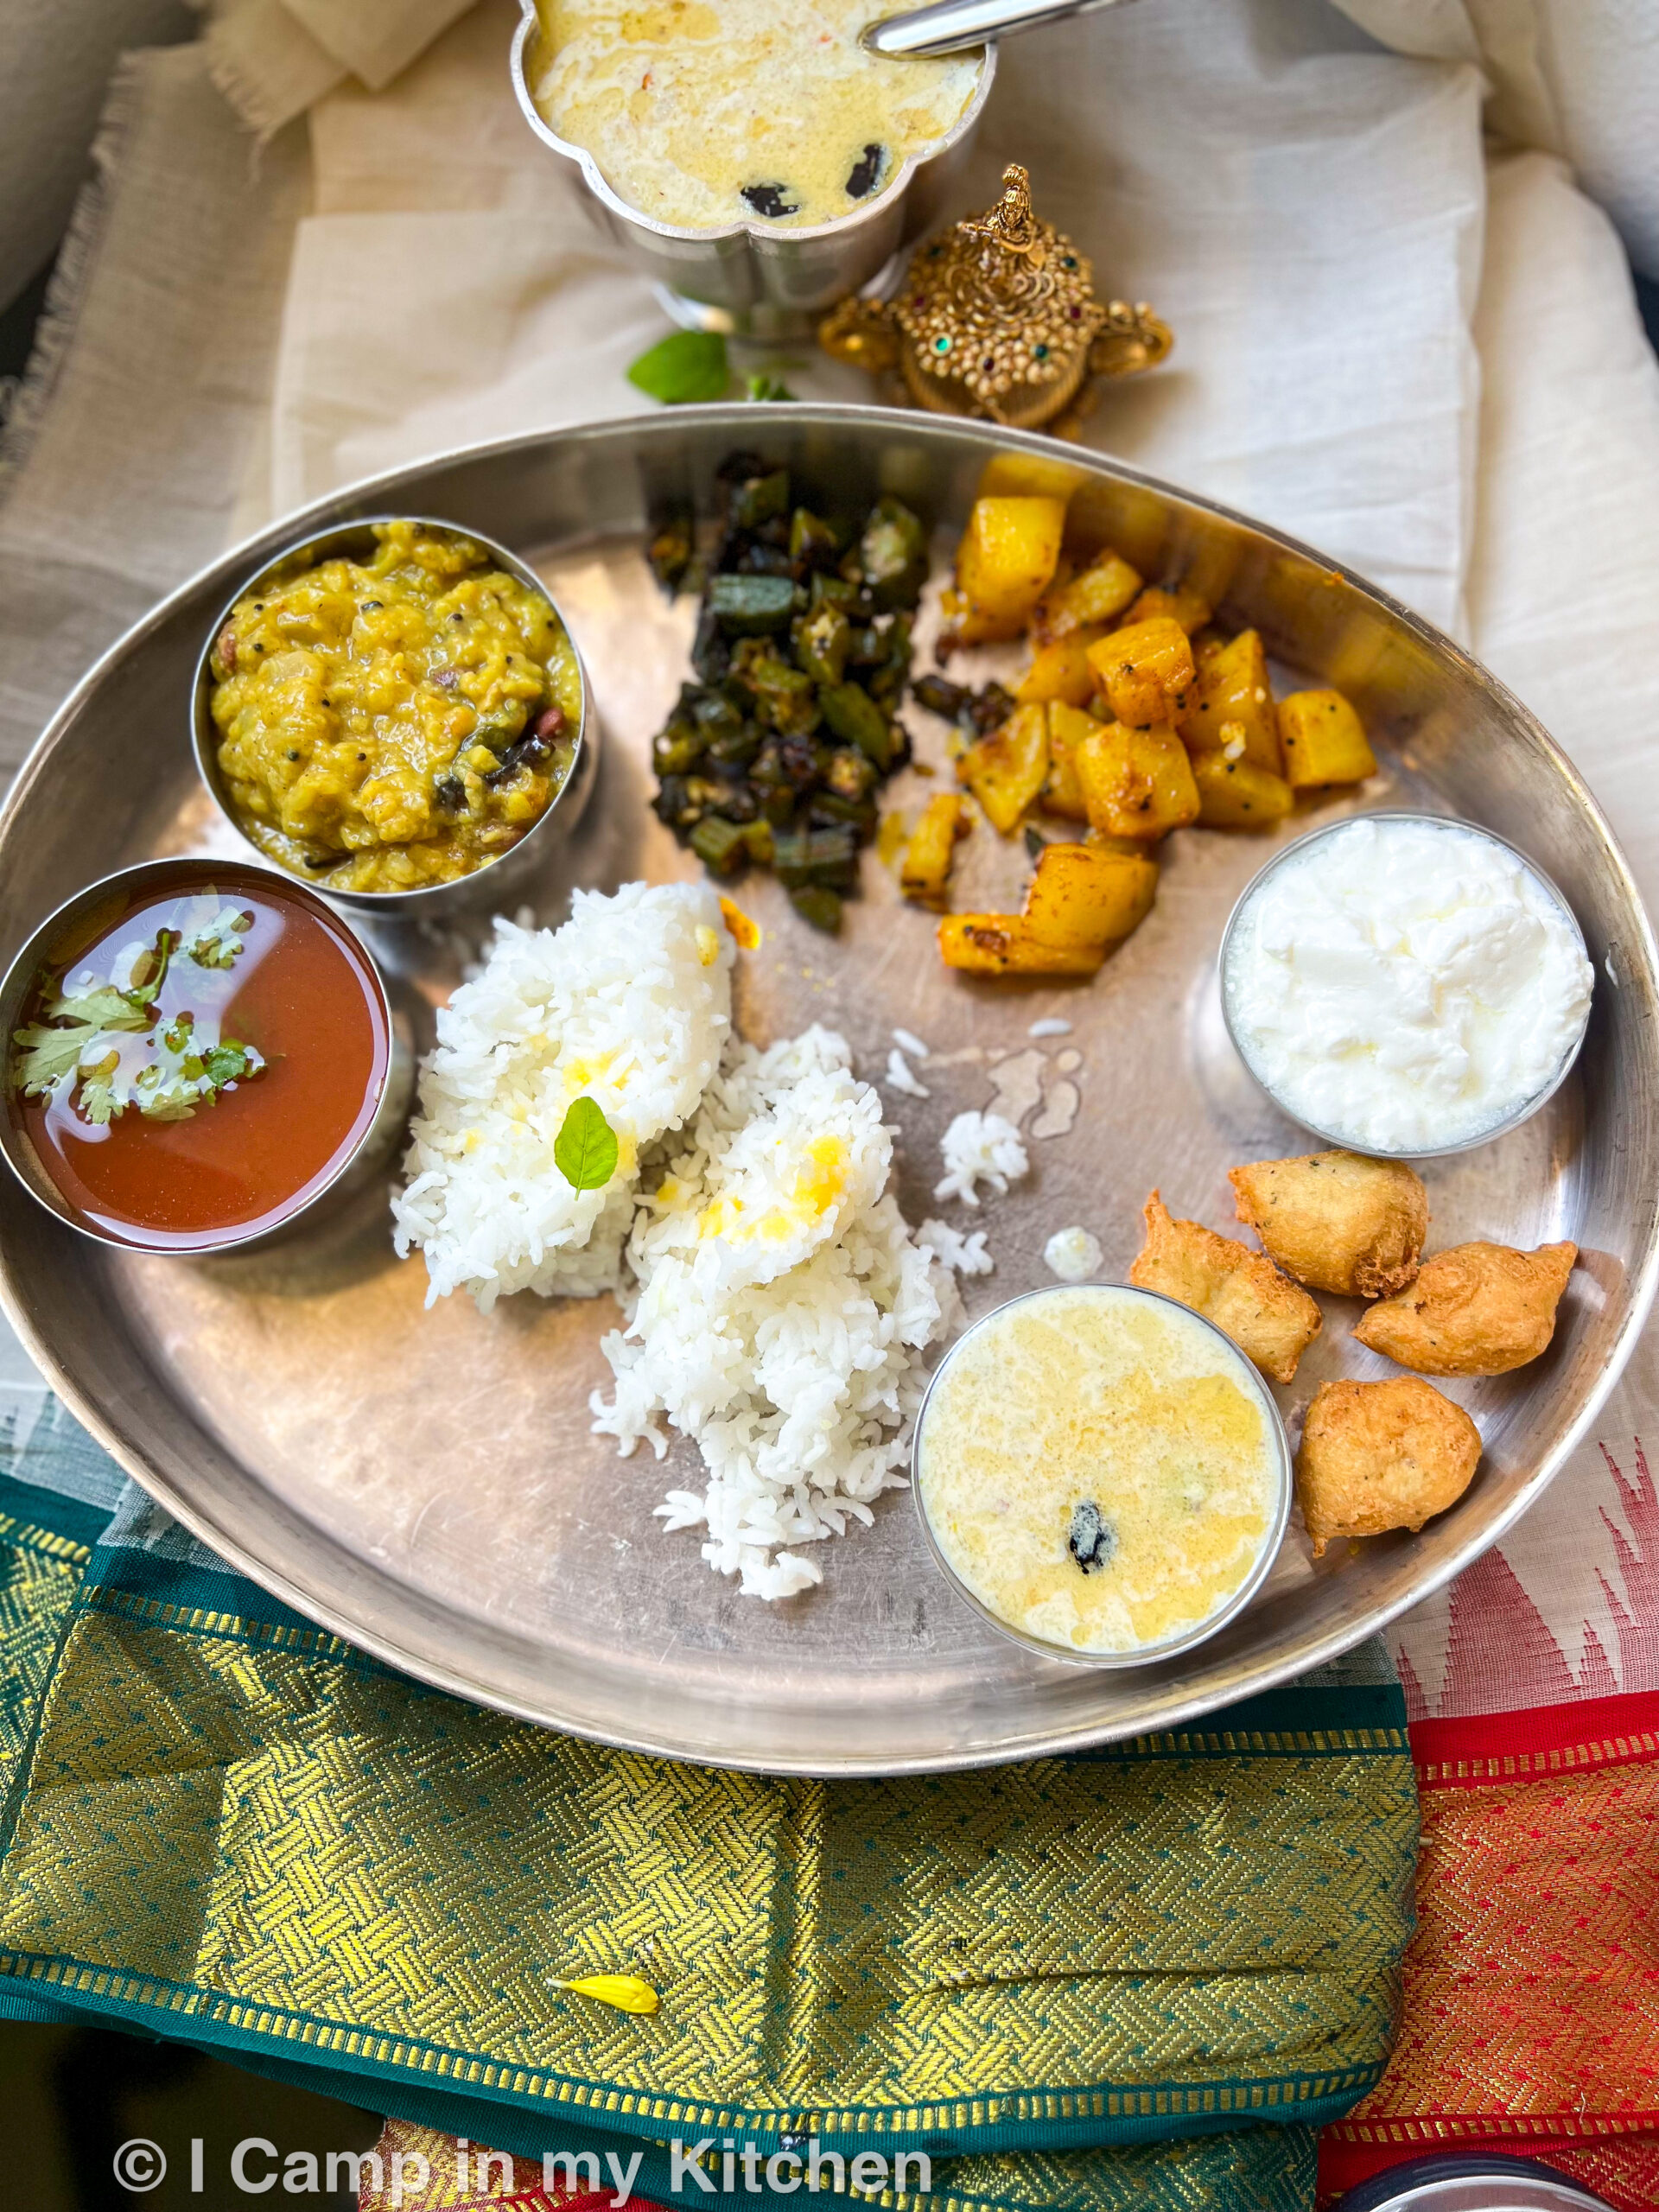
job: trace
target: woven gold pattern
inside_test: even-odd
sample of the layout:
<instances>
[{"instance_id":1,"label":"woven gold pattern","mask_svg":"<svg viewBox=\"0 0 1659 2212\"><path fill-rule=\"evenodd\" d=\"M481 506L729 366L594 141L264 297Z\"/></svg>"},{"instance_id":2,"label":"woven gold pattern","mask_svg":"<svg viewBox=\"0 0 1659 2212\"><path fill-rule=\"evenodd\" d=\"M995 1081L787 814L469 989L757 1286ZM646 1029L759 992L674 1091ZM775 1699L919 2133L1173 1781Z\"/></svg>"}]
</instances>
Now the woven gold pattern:
<instances>
[{"instance_id":1,"label":"woven gold pattern","mask_svg":"<svg viewBox=\"0 0 1659 2212\"><path fill-rule=\"evenodd\" d=\"M5 1800L25 1750L62 1632L91 1553L86 1547L52 1531L25 1513L0 1511L0 1803Z\"/></svg>"},{"instance_id":2,"label":"woven gold pattern","mask_svg":"<svg viewBox=\"0 0 1659 2212\"><path fill-rule=\"evenodd\" d=\"M745 2126L849 2137L959 2137L1035 2125L1262 2115L1368 2085L1383 2054L1405 1928L1415 1816L1402 1733L1202 1730L1102 1757L964 1777L839 1785L771 1781L665 1764L541 1734L404 1683L304 1630L269 1635L220 1610L106 1589L88 1595L66 1639L5 1861L0 1912L6 1972L46 1993L82 1992L214 2030L596 2119L630 2133ZM662 1993L656 2018L631 2018L549 1987L550 1976L637 1972Z\"/></svg>"}]
</instances>

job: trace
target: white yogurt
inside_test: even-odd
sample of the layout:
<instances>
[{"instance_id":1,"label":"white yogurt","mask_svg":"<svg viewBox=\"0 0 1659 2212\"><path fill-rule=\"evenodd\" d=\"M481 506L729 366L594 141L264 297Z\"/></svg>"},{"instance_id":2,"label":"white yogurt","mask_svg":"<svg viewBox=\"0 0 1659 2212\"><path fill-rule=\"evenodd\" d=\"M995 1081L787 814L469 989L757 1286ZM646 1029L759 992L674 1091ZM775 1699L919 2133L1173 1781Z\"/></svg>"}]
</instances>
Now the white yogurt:
<instances>
[{"instance_id":1,"label":"white yogurt","mask_svg":"<svg viewBox=\"0 0 1659 2212\"><path fill-rule=\"evenodd\" d=\"M1268 869L1244 895L1227 944L1222 986L1233 1037L1254 1074L1286 1111L1313 1130L1362 1152L1424 1154L1462 1146L1514 1119L1552 1084L1584 1032L1594 979L1574 920L1556 893L1509 848L1466 824L1384 814L1338 823Z\"/></svg>"}]
</instances>

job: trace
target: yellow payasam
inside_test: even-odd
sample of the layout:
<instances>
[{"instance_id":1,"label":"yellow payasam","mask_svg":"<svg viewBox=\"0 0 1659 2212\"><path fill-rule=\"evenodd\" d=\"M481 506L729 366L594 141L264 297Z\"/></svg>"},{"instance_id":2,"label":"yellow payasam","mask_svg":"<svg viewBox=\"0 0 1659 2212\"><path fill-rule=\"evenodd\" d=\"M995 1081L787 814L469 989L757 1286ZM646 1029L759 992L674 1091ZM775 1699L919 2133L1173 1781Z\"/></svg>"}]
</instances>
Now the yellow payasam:
<instances>
[{"instance_id":1,"label":"yellow payasam","mask_svg":"<svg viewBox=\"0 0 1659 2212\"><path fill-rule=\"evenodd\" d=\"M947 137L974 95L984 62L982 52L933 58L877 56L862 47L860 35L874 18L897 10L867 0L540 0L544 60L533 87L537 109L563 139L591 154L611 188L630 206L669 226L697 228L761 219L781 226L814 226L849 213L888 188L904 162Z\"/></svg>"},{"instance_id":2,"label":"yellow payasam","mask_svg":"<svg viewBox=\"0 0 1659 2212\"><path fill-rule=\"evenodd\" d=\"M365 565L338 556L273 579L238 602L213 648L211 707L225 791L239 826L267 858L325 890L392 893L450 881L477 870L515 844L545 811L570 772L580 723L582 685L574 650L550 601L498 568L466 537L401 520L374 526L378 549Z\"/></svg>"},{"instance_id":3,"label":"yellow payasam","mask_svg":"<svg viewBox=\"0 0 1659 2212\"><path fill-rule=\"evenodd\" d=\"M1257 1382L1243 1357L1192 1314L1131 1290L1098 1285L1015 1300L963 1337L938 1374L923 1415L918 1457L918 1492L930 1529L951 1570L991 1613L1024 1634L1076 1653L1123 1653L1167 1643L1211 1618L1244 1584L1270 1538L1284 1471Z\"/></svg>"}]
</instances>

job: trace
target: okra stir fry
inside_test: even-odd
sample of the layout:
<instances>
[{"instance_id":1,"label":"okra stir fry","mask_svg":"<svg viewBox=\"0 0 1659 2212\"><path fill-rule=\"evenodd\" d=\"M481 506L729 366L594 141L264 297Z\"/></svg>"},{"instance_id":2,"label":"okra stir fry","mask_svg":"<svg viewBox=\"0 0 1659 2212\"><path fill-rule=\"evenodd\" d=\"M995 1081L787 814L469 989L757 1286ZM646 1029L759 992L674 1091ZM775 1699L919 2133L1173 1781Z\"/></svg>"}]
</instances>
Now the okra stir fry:
<instances>
[{"instance_id":1,"label":"okra stir fry","mask_svg":"<svg viewBox=\"0 0 1659 2212\"><path fill-rule=\"evenodd\" d=\"M657 815L721 877L753 865L773 869L801 915L826 931L839 928L842 899L857 888L859 849L876 835L880 785L910 759L910 739L896 715L909 675L912 620L926 574L926 534L921 520L899 500L885 494L860 517L822 513L804 502L786 470L740 453L718 471L720 535L701 581L702 607L692 655L695 673L653 745ZM683 512L664 518L651 543L652 567L671 591L698 580L692 518Z\"/></svg>"}]
</instances>

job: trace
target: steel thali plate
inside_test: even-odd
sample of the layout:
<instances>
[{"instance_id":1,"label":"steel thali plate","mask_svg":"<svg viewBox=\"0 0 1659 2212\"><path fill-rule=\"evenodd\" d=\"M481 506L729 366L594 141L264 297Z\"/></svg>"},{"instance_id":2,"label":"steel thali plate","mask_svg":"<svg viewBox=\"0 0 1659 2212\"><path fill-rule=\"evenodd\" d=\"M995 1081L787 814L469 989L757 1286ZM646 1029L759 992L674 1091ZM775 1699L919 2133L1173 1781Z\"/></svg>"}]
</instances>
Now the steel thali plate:
<instances>
[{"instance_id":1,"label":"steel thali plate","mask_svg":"<svg viewBox=\"0 0 1659 2212\"><path fill-rule=\"evenodd\" d=\"M484 1318L461 1296L425 1311L423 1266L395 1260L380 1201L279 1255L195 1264L117 1254L76 1237L8 1179L0 1187L0 1292L13 1323L67 1405L169 1511L271 1592L401 1669L446 1689L558 1729L666 1756L760 1770L847 1776L946 1770L1071 1750L1190 1719L1337 1656L1434 1589L1497 1539L1559 1470L1627 1358L1652 1297L1659 1252L1659 1062L1655 944L1627 868L1586 789L1534 718L1461 650L1352 575L1274 533L1099 458L983 425L809 404L680 410L467 450L351 488L236 550L162 603L93 670L48 728L0 814L0 960L66 895L96 875L143 857L214 849L211 811L191 767L188 686L204 625L238 581L293 536L335 518L402 508L468 523L528 556L550 584L582 649L606 734L600 787L575 842L550 862L536 910L556 920L570 888L696 869L649 813L648 743L684 673L690 609L664 601L642 560L645 520L671 495L706 500L715 466L734 446L756 444L847 506L887 488L913 502L950 541L998 451L1075 462L1074 522L1154 576L1192 571L1287 664L1353 696L1377 743L1380 778L1316 812L1400 805L1466 816L1518 843L1561 886L1586 931L1599 988L1580 1067L1537 1118L1492 1146L1428 1166L1433 1242L1576 1240L1583 1249L1549 1353L1516 1376L1446 1386L1479 1420L1486 1458L1464 1500L1427 1528L1312 1558L1295 1523L1264 1591L1235 1624L1181 1659L1130 1671L1046 1662L995 1636L939 1580L902 1493L823 1554L823 1586L779 1607L745 1599L651 1512L695 1463L621 1458L588 1426L611 1303L511 1299ZM1224 1038L1212 972L1225 916L1274 841L1193 831L1170 841L1154 912L1090 985L993 986L950 976L874 853L839 941L813 934L768 880L743 888L766 942L741 962L737 1019L760 1042L821 1020L849 1035L861 1071L880 1082L895 1027L927 1042L926 1100L885 1093L899 1135L897 1192L912 1223L932 1212L940 1133L955 1112L997 1102L1023 1119L1034 1171L982 1215L997 1270L967 1285L969 1313L1047 1281L1041 1249L1053 1230L1078 1222L1101 1238L1108 1277L1126 1273L1154 1185L1174 1211L1229 1225L1228 1166L1306 1147L1253 1089ZM431 1013L469 951L463 933L376 924L371 939ZM1358 1309L1328 1300L1326 1327L1281 1401L1293 1422L1322 1379L1393 1371L1347 1336ZM1027 864L982 826L965 849L957 904L1001 904ZM888 803L912 808L939 782L907 772ZM922 757L943 762L942 732L917 715Z\"/></svg>"}]
</instances>

